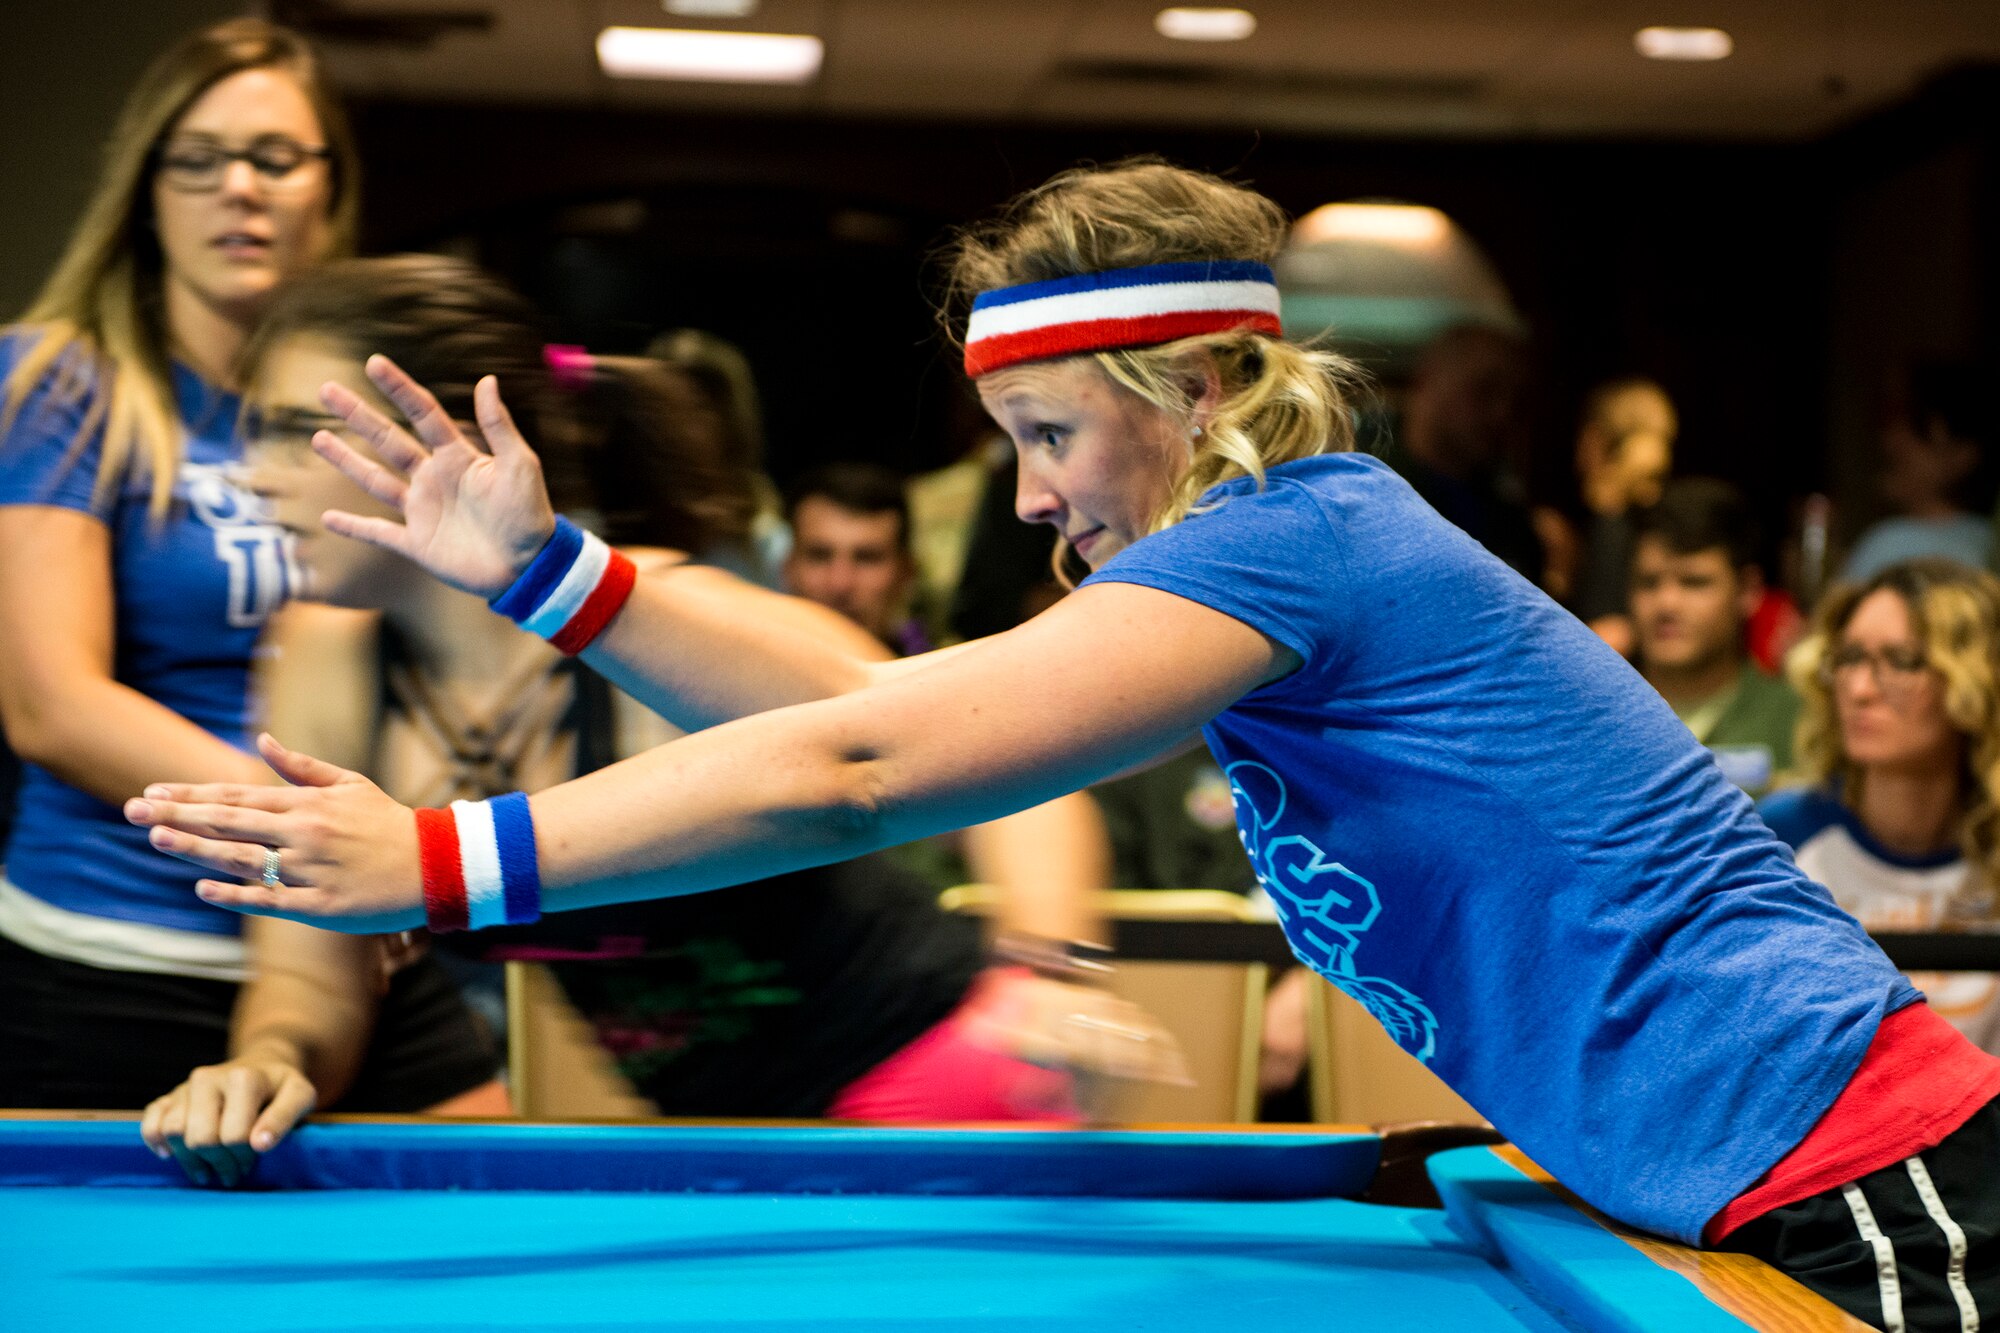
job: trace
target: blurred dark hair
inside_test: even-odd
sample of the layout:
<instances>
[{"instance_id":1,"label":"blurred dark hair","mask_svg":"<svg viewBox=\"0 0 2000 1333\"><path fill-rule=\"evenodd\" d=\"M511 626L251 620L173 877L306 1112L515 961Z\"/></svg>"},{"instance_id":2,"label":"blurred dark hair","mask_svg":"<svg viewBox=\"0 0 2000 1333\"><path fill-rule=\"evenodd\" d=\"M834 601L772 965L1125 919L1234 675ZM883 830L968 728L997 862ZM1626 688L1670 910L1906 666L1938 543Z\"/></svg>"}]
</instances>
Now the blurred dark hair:
<instances>
[{"instance_id":1,"label":"blurred dark hair","mask_svg":"<svg viewBox=\"0 0 2000 1333\"><path fill-rule=\"evenodd\" d=\"M615 544L672 546L695 554L748 533L751 498L721 454L716 430L704 428L702 396L670 369L642 359L592 358L585 378L558 386L545 360L545 331L536 309L499 279L464 261L426 253L334 262L312 270L282 287L244 354L245 380L254 395L258 364L280 340L303 333L328 338L360 359L375 352L388 356L433 394L453 419L473 420L473 388L484 375L495 374L515 420L542 456L552 495L559 509L597 511L605 538Z\"/></svg>"},{"instance_id":2,"label":"blurred dark hair","mask_svg":"<svg viewBox=\"0 0 2000 1333\"><path fill-rule=\"evenodd\" d=\"M822 498L850 512L867 515L893 513L898 522L897 547L907 551L910 533L910 516L903 476L883 465L857 461L838 461L810 470L785 491L785 513L795 528L798 507L807 499Z\"/></svg>"},{"instance_id":3,"label":"blurred dark hair","mask_svg":"<svg viewBox=\"0 0 2000 1333\"><path fill-rule=\"evenodd\" d=\"M2000 403L1996 403L1994 375L1968 362L1932 361L1913 364L1907 378L1905 417L1913 433L1927 441L1936 428L1955 439L1973 444L1978 452L1978 460L1951 498L1965 510L1982 514L1991 510L2000 491Z\"/></svg>"},{"instance_id":4,"label":"blurred dark hair","mask_svg":"<svg viewBox=\"0 0 2000 1333\"><path fill-rule=\"evenodd\" d=\"M1649 537L1658 539L1675 555L1690 555L1717 548L1724 549L1733 568L1760 565L1757 527L1743 493L1731 483L1712 478L1685 478L1667 482L1657 503L1633 515L1633 544Z\"/></svg>"}]
</instances>

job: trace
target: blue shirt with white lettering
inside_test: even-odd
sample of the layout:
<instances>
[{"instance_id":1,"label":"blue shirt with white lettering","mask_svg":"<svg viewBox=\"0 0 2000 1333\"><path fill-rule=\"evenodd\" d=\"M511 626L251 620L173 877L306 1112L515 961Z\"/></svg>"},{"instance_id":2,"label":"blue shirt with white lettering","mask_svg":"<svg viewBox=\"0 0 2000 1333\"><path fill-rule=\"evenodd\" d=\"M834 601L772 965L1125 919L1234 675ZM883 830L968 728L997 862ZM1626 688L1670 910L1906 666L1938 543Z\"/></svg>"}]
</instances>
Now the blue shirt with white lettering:
<instances>
[{"instance_id":1,"label":"blue shirt with white lettering","mask_svg":"<svg viewBox=\"0 0 2000 1333\"><path fill-rule=\"evenodd\" d=\"M80 440L95 393L62 394L46 381L31 392L0 440L0 506L53 506L93 515L110 529L115 610L114 678L234 745L245 746L248 671L260 628L296 581L284 533L259 519L256 503L230 476L242 455L238 400L176 363L171 370L176 403L187 434L172 507L163 520L149 514L150 480L134 473L101 502L93 497L101 431ZM242 918L195 897L195 868L155 851L118 810L32 764L24 766L6 862L6 875L18 888L59 907L83 914L212 934L236 934ZM32 342L29 334L0 337L0 377L6 376ZM33 563L33 551L9 551L2 558Z\"/></svg>"},{"instance_id":2,"label":"blue shirt with white lettering","mask_svg":"<svg viewBox=\"0 0 2000 1333\"><path fill-rule=\"evenodd\" d=\"M1694 1243L1706 1221L1800 1141L1850 1078L1883 1017L1919 998L1850 917L1808 879L1656 692L1588 629L1442 518L1381 462L1343 453L1273 467L1262 490L1245 478L1210 492L1211 508L1132 545L1086 581L1144 584L1219 610L1297 652L1301 668L1240 698L1204 731L1232 786L1241 836L1299 958L1354 998L1519 1146L1588 1200L1624 1221Z\"/></svg>"}]
</instances>

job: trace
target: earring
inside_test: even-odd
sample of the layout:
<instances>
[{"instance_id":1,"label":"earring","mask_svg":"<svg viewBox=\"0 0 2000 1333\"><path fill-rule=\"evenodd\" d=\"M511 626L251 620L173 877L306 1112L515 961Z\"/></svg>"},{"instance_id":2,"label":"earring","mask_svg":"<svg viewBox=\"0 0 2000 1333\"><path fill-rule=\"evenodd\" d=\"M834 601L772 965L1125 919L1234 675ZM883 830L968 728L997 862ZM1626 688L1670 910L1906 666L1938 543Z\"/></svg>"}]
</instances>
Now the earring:
<instances>
[{"instance_id":1,"label":"earring","mask_svg":"<svg viewBox=\"0 0 2000 1333\"><path fill-rule=\"evenodd\" d=\"M1199 439L1203 433L1203 428L1199 426L1192 427L1191 439Z\"/></svg>"}]
</instances>

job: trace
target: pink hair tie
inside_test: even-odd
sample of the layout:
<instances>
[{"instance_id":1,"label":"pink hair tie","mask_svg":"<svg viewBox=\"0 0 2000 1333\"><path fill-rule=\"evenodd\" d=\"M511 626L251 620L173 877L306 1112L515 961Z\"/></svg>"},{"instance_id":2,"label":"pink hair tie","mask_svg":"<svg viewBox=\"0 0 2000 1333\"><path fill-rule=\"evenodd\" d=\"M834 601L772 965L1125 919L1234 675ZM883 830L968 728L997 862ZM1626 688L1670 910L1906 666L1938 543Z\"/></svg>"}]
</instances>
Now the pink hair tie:
<instances>
[{"instance_id":1,"label":"pink hair tie","mask_svg":"<svg viewBox=\"0 0 2000 1333\"><path fill-rule=\"evenodd\" d=\"M547 344L543 350L545 363L556 385L561 388L571 390L588 388L592 382L595 365L594 359L585 347L577 345Z\"/></svg>"}]
</instances>

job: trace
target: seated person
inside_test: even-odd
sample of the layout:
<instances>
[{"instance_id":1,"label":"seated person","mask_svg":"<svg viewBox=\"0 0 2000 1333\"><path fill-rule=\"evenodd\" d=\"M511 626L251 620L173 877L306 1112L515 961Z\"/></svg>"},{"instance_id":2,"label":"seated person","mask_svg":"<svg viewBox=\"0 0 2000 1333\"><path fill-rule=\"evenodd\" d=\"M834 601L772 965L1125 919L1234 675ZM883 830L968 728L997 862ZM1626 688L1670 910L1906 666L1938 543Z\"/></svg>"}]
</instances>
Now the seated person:
<instances>
[{"instance_id":1,"label":"seated person","mask_svg":"<svg viewBox=\"0 0 2000 1333\"><path fill-rule=\"evenodd\" d=\"M1672 448L1678 429L1675 409L1662 388L1651 380L1636 377L1610 381L1594 389L1588 398L1576 448L1576 469L1586 517L1577 578L1567 606L1621 654L1630 657L1635 647L1628 603L1634 513L1657 502L1672 465Z\"/></svg>"},{"instance_id":2,"label":"seated person","mask_svg":"<svg viewBox=\"0 0 2000 1333\"><path fill-rule=\"evenodd\" d=\"M792 546L782 566L783 590L838 611L901 656L924 652L931 648L922 625L907 614L917 570L910 546L910 513L902 478L891 469L868 462L837 462L814 469L788 490L786 516L792 528Z\"/></svg>"},{"instance_id":3,"label":"seated person","mask_svg":"<svg viewBox=\"0 0 2000 1333\"><path fill-rule=\"evenodd\" d=\"M1447 329L1420 354L1406 392L1395 435L1381 446L1380 456L1441 514L1539 587L1547 579L1546 554L1515 468L1523 451L1530 375L1526 343L1515 333L1490 326L1466 324Z\"/></svg>"},{"instance_id":4,"label":"seated person","mask_svg":"<svg viewBox=\"0 0 2000 1333\"><path fill-rule=\"evenodd\" d=\"M637 735L602 680L489 610L483 599L411 573L400 558L333 532L320 521L327 508L389 514L305 447L313 428L327 423L317 392L329 380L370 395L363 348L421 368L455 417L470 418L474 382L494 370L510 385L515 412L548 439L568 440L581 459L548 468L552 476L630 477L646 469L613 461L622 450L682 451L663 472L679 484L619 513L698 548L737 537L726 516L747 520L749 507L725 503L730 471L701 450L702 435L648 435L676 419L674 373L655 362L595 359L587 386L572 358L566 392L549 375L533 310L500 283L458 260L414 255L333 263L281 294L248 353L250 395L260 421L255 478L278 520L295 533L310 598L379 616L379 639L367 654L323 652L304 636L281 642L272 671L270 719L412 799L444 801L549 785L617 759L618 734ZM538 927L471 936L479 958L553 957L556 977L636 1088L665 1114L918 1120L1075 1119L1065 1059L1091 1014L1121 1032L1147 1020L1111 996L1014 967L990 967L978 923L941 912L931 885L872 856L716 893L580 914ZM144 1125L148 1141L244 1175L258 1153L276 1144L314 1103L306 1071L289 1070L281 1082L307 1091L273 1111L263 1085L227 1085L220 1113L190 1127L190 1083L155 1105ZM786 641L881 658L886 652L842 618L667 551L640 551L645 576L700 586L717 616ZM358 1046L367 1028L339 1011L301 1015L238 1012L238 1029L307 1022L310 1050Z\"/></svg>"},{"instance_id":5,"label":"seated person","mask_svg":"<svg viewBox=\"0 0 2000 1333\"><path fill-rule=\"evenodd\" d=\"M1994 552L1991 514L2000 480L2000 450L1996 450L1996 412L1992 379L1963 364L1929 363L1916 366L1909 375L1904 410L1891 416L1880 433L1883 462L1880 488L1897 513L1875 524L1861 536L1841 572L1844 581L1868 580L1891 563L1922 556L1949 558L1980 569L1990 566Z\"/></svg>"},{"instance_id":6,"label":"seated person","mask_svg":"<svg viewBox=\"0 0 2000 1333\"><path fill-rule=\"evenodd\" d=\"M1863 584L1838 586L1816 612L1814 631L1793 663L1805 706L1799 732L1797 777L1804 785L1769 796L1758 807L1773 831L1793 848L1800 868L1831 891L1838 903L1871 929L1919 931L1988 926L1998 919L1993 890L2000 875L2000 678L2000 578L1936 558L1894 564ZM1937 1012L1989 1051L2000 1052L2000 978L1991 973L1958 972L1911 976Z\"/></svg>"},{"instance_id":7,"label":"seated person","mask_svg":"<svg viewBox=\"0 0 2000 1333\"><path fill-rule=\"evenodd\" d=\"M1790 766L1792 732L1799 708L1798 698L1784 683L1760 672L1745 650L1745 627L1760 602L1764 586L1746 504L1733 486L1710 479L1685 479L1668 484L1658 503L1636 516L1630 602L1636 635L1636 666L1714 756L1731 782L1757 796Z\"/></svg>"}]
</instances>

